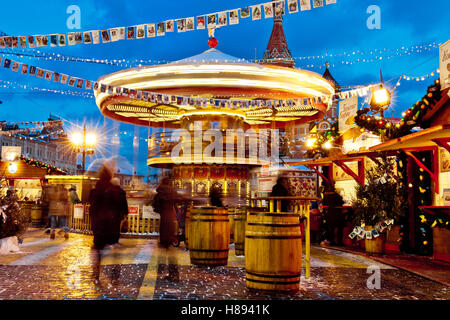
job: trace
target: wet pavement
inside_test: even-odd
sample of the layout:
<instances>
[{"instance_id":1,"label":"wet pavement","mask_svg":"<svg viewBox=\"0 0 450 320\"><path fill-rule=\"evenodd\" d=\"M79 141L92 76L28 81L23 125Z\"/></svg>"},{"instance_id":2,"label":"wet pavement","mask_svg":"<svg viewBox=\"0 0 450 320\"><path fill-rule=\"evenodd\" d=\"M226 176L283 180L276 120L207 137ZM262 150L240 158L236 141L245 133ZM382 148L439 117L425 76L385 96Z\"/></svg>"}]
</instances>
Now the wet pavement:
<instances>
[{"instance_id":1,"label":"wet pavement","mask_svg":"<svg viewBox=\"0 0 450 320\"><path fill-rule=\"evenodd\" d=\"M0 299L5 300L198 300L450 300L450 288L444 284L427 279L415 273L400 269L363 255L316 246L311 248L311 277L306 279L303 267L299 292L275 293L247 289L245 282L245 261L243 256L235 256L234 245L230 246L228 265L220 267L198 267L190 264L189 253L183 246L166 250L159 247L156 239L137 239L121 238L119 246L108 249L102 262L100 284L94 284L92 268L92 236L71 233L67 241L61 235L51 241L42 229L28 231L20 248L20 252L0 256ZM380 271L379 286L372 276L376 275L376 271ZM119 271L119 278L111 281L114 271ZM178 271L178 278L168 276Z\"/></svg>"}]
</instances>

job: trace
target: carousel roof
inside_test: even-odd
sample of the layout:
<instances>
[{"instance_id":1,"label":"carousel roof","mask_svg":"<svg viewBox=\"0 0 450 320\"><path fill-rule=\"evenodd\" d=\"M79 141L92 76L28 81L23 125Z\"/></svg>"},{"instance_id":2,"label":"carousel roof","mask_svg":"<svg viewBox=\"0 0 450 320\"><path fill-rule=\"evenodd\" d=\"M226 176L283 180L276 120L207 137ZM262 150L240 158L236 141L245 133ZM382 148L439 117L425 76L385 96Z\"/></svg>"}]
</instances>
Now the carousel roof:
<instances>
[{"instance_id":1,"label":"carousel roof","mask_svg":"<svg viewBox=\"0 0 450 320\"><path fill-rule=\"evenodd\" d=\"M193 64L191 63L198 64L210 63L225 62L230 62L249 63L247 60L235 57L224 53L214 48L212 48L200 54L170 63L171 64Z\"/></svg>"},{"instance_id":2,"label":"carousel roof","mask_svg":"<svg viewBox=\"0 0 450 320\"><path fill-rule=\"evenodd\" d=\"M273 122L284 122L301 120L310 121L320 116L328 108L325 103L280 106L275 108L258 106L253 100L277 100L334 95L334 87L319 74L310 71L271 65L262 65L225 54L215 49L210 49L200 54L168 64L141 67L129 69L103 76L98 80L99 86L104 85L106 89L95 91L96 102L103 114L116 120L146 126L151 122L154 127L163 126L177 128L185 114L210 110L243 117L245 122L250 125L268 125ZM148 101L121 95L114 91L118 87L136 91L150 92L150 96L159 95L165 98L160 100L150 97ZM210 104L211 99L218 99L244 101L249 102L245 108L232 108L228 106L218 106ZM195 104L182 103L178 98L208 99L207 105L199 106Z\"/></svg>"}]
</instances>

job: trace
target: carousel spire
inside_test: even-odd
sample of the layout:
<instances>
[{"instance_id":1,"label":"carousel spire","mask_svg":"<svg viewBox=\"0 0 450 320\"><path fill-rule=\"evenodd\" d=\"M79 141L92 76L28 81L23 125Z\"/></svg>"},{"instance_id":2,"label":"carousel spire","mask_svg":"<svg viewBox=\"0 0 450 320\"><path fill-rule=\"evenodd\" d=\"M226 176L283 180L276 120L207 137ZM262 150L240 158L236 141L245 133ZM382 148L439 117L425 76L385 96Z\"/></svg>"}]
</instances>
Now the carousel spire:
<instances>
[{"instance_id":1,"label":"carousel spire","mask_svg":"<svg viewBox=\"0 0 450 320\"><path fill-rule=\"evenodd\" d=\"M274 18L274 23L272 32L268 43L267 48L261 61L261 63L266 64L270 64L277 65L285 67L293 68L295 66L295 62L291 55L290 51L288 47L283 28L283 19L281 15L276 15Z\"/></svg>"}]
</instances>

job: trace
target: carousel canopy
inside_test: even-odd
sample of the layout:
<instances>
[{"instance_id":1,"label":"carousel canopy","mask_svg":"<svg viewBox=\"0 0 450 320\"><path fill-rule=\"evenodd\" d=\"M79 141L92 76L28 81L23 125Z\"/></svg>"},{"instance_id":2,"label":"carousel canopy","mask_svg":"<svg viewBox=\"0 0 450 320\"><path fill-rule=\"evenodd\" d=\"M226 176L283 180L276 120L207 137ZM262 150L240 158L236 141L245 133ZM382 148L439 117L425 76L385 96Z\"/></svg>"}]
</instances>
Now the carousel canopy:
<instances>
[{"instance_id":1,"label":"carousel canopy","mask_svg":"<svg viewBox=\"0 0 450 320\"><path fill-rule=\"evenodd\" d=\"M234 57L215 49L210 49L200 54L164 65L146 66L129 69L103 76L98 80L99 86L104 86L105 90L96 92L96 102L103 114L119 121L141 125L159 127L179 127L180 120L192 114L205 111L239 116L249 125L267 125L274 122L309 121L321 116L327 109L326 103L285 105L276 107L259 105L251 100L282 100L312 97L328 96L334 94L334 87L319 74L309 71L272 65L262 65ZM125 96L110 89L118 87L136 91L149 92L148 101ZM239 102L243 100L248 102L246 109L237 107L231 101ZM221 99L226 102L222 105L213 105L211 99ZM201 99L200 105L196 102Z\"/></svg>"}]
</instances>

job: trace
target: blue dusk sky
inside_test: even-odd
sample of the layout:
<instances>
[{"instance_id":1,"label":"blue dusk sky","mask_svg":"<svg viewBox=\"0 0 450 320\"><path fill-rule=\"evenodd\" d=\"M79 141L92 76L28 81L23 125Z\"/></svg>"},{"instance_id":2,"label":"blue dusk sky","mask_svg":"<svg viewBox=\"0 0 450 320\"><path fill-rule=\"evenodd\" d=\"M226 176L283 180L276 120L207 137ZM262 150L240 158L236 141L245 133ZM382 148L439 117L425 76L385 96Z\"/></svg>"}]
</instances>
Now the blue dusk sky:
<instances>
[{"instance_id":1,"label":"blue dusk sky","mask_svg":"<svg viewBox=\"0 0 450 320\"><path fill-rule=\"evenodd\" d=\"M439 45L450 39L450 0L421 1L415 0L337 0L336 4L284 15L284 29L290 50L297 63L296 67L310 70L322 74L325 70L325 62L329 60L331 73L344 89L379 82L381 68L387 86L394 87L402 74L413 77L425 76L439 68ZM23 0L21 1L2 1L0 31L11 36L50 34L95 30L129 26L197 16L264 3L252 0L207 1L191 0L153 1L57 0L40 1ZM103 75L138 65L140 60L160 62L170 62L198 54L208 49L208 33L206 29L181 33L173 32L161 37L120 41L106 44L16 49L22 56L4 54L12 50L0 49L0 56L37 67L94 81ZM50 113L65 120L65 128L70 131L85 120L89 126L95 126L102 130L105 124L108 141L112 140L114 120L103 118L89 92L0 68L0 119L10 122L45 121ZM273 19L239 19L239 24L226 26L216 30L215 36L219 42L217 49L234 57L249 59L261 58L267 45L273 25ZM120 123L120 154L132 162L138 163L138 174L147 174L147 146L145 140L149 128L139 127L139 152L135 152L133 146L134 126ZM386 115L399 116L426 93L426 89L438 75L422 81L409 81L403 80L393 95L393 103ZM111 65L83 62L61 61L55 59L56 55L103 60L127 60L125 65ZM66 11L70 5L77 5L80 9L80 30L69 30L67 22L71 14ZM372 12L367 9L374 4L380 9L380 29L369 29ZM89 161L101 156L110 157L115 151L110 144L99 150ZM43 91L46 89L61 90L64 94ZM52 59L37 58L36 55L51 55ZM69 95L67 91L79 93L79 96Z\"/></svg>"}]
</instances>

